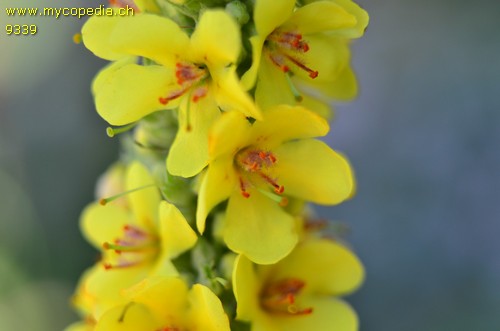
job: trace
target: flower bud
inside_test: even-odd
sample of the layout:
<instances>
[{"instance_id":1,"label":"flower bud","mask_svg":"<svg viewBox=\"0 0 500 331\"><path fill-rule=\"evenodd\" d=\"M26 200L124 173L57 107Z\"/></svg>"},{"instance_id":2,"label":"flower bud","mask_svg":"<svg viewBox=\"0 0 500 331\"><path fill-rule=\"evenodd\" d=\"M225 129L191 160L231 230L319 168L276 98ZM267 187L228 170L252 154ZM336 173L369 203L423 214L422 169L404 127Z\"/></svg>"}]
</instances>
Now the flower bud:
<instances>
[{"instance_id":1,"label":"flower bud","mask_svg":"<svg viewBox=\"0 0 500 331\"><path fill-rule=\"evenodd\" d=\"M226 5L225 10L234 18L235 18L239 25L243 25L247 23L249 21L250 17L247 10L246 5L242 2L238 0L230 2Z\"/></svg>"}]
</instances>

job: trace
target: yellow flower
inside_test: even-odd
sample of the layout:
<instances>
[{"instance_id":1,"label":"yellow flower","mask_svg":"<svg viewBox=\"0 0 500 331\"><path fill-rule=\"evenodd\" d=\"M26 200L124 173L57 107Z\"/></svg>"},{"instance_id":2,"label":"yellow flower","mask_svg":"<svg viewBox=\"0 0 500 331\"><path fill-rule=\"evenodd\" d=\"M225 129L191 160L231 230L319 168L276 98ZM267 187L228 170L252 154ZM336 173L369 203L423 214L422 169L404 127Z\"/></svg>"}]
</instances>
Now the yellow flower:
<instances>
[{"instance_id":1,"label":"yellow flower","mask_svg":"<svg viewBox=\"0 0 500 331\"><path fill-rule=\"evenodd\" d=\"M253 265L245 256L239 256L236 261L233 276L233 288L237 302L237 319L251 322L251 331L307 331L311 330L320 331L328 330L343 331L354 331L358 329L358 321L355 313L348 304L334 297L352 292L361 284L364 277L364 269L355 255L342 245L328 240L317 239L299 243L291 254L276 264L264 266Z\"/></svg>"},{"instance_id":2,"label":"yellow flower","mask_svg":"<svg viewBox=\"0 0 500 331\"><path fill-rule=\"evenodd\" d=\"M169 19L153 15L143 14L132 17L111 18L91 17L82 29L82 36L86 47L102 58L118 61L104 70L96 77L93 86L97 111L105 120L114 125L123 125L134 122L151 113L159 110L179 108L179 129L167 159L167 165L169 172L175 175L187 177L194 176L207 165L207 138L209 126L220 116L220 110L236 110L255 118L261 118L260 112L241 85L236 74L236 65L241 47L239 27L226 12L218 10L207 10L202 15L191 38L175 23ZM145 66L133 63L135 55L154 62L153 65Z\"/></svg>"},{"instance_id":3,"label":"yellow flower","mask_svg":"<svg viewBox=\"0 0 500 331\"><path fill-rule=\"evenodd\" d=\"M210 161L208 169L202 180L199 192L197 215L197 228L203 233L207 216L214 206L229 198L223 232L224 239L229 248L235 252L244 254L256 263L266 264L275 263L289 253L297 243L297 236L294 217L283 210L281 205L286 201L285 195L327 205L340 203L351 195L354 189L353 176L348 162L322 142L311 138L325 135L329 128L327 122L319 116L301 107L294 107L283 105L271 109L266 113L263 121L258 121L251 124L246 118L235 112L227 113L215 124L210 136Z\"/></svg>"},{"instance_id":4,"label":"yellow flower","mask_svg":"<svg viewBox=\"0 0 500 331\"><path fill-rule=\"evenodd\" d=\"M94 331L152 331L156 330L167 331L230 331L229 322L218 297L203 285L195 284L189 291L185 282L178 278L155 277L147 279L128 291L129 302L110 309L100 318Z\"/></svg>"},{"instance_id":5,"label":"yellow flower","mask_svg":"<svg viewBox=\"0 0 500 331\"><path fill-rule=\"evenodd\" d=\"M85 209L82 215L81 222L82 231L89 242L102 251L102 261L88 271L84 276L77 292L77 301L94 307L91 313L95 319L108 307L117 303L121 300L120 291L140 281L150 275L177 275L177 271L170 260L194 246L197 236L178 209L165 201L161 201L160 195L156 187L149 187L127 194L126 198L130 210L126 210L121 206L110 203L104 206L97 203L92 204ZM153 180L145 168L140 163L133 163L128 167L125 183L125 189L131 190L152 184Z\"/></svg>"},{"instance_id":6,"label":"yellow flower","mask_svg":"<svg viewBox=\"0 0 500 331\"><path fill-rule=\"evenodd\" d=\"M294 11L296 0L275 0L271 1L257 0L254 9L254 18L257 34L250 39L252 46L252 65L241 80L248 89L257 82L255 97L258 104L264 109L277 104L294 104L298 102L324 116L329 113L328 106L304 94L297 89L296 85L305 90L304 86L312 87L324 95L338 99L348 99L353 97L357 90L355 78L349 63L350 56L348 45L349 39L360 37L368 23L368 16L365 11L349 0L313 1L306 1L306 5Z\"/></svg>"}]
</instances>

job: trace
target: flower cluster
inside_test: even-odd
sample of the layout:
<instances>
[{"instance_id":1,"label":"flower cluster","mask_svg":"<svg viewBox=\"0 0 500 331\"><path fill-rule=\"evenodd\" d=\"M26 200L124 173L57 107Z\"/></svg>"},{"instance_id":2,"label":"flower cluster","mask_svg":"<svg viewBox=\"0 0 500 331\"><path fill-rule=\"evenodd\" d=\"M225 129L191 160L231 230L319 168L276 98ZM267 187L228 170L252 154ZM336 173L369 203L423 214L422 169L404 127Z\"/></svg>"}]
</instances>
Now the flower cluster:
<instances>
[{"instance_id":1,"label":"flower cluster","mask_svg":"<svg viewBox=\"0 0 500 331\"><path fill-rule=\"evenodd\" d=\"M84 45L97 56L112 62L95 77L92 87L97 113L110 124L108 135L113 136L124 132L122 157L98 180L97 201L86 207L81 216L81 229L86 239L100 251L100 260L83 274L72 301L83 319L65 330L144 331L247 330L257 331L358 330L356 313L339 297L355 290L363 282L364 272L361 262L340 239L314 227L307 204L336 205L353 196L356 187L352 169L346 158L318 139L329 132L330 101L353 99L358 88L350 63L349 42L362 35L368 23L367 13L349 0L113 0L110 7L130 6L136 10L133 16L92 17L83 26L81 34Z\"/></svg>"}]
</instances>

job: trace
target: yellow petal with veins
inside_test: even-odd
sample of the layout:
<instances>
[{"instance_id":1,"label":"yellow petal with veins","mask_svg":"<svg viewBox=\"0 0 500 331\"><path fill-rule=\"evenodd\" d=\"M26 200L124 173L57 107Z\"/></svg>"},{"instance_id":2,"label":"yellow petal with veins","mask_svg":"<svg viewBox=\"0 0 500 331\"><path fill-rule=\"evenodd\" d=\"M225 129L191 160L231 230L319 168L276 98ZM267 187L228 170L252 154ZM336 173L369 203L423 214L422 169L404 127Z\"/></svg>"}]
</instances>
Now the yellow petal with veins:
<instances>
[{"instance_id":1,"label":"yellow petal with veins","mask_svg":"<svg viewBox=\"0 0 500 331\"><path fill-rule=\"evenodd\" d=\"M350 165L344 157L334 151L327 145L320 141L312 139L308 139L285 143L273 150L278 161L275 166L276 173L279 174L279 183L284 186L286 194L320 204L329 205L337 204L349 198L354 189L354 183L353 174Z\"/></svg>"},{"instance_id":2,"label":"yellow petal with veins","mask_svg":"<svg viewBox=\"0 0 500 331\"><path fill-rule=\"evenodd\" d=\"M224 239L229 248L234 252L246 255L251 260L260 264L270 264L275 263L289 254L296 244L298 240L298 236L295 228L295 221L293 217L285 212L278 203L263 195L256 190L250 190L250 198L244 198L238 190L234 190L230 198L227 209L226 218L226 223L224 231Z\"/></svg>"},{"instance_id":3,"label":"yellow petal with veins","mask_svg":"<svg viewBox=\"0 0 500 331\"><path fill-rule=\"evenodd\" d=\"M176 107L179 101L175 100L165 106L159 102L159 98L164 96L177 88L173 83L173 72L166 67L158 66L142 66L134 64L127 64L111 72L104 72L105 78L99 80L99 88L96 88L95 95L95 100L97 112L109 123L113 125L125 125L134 122L151 113L163 109Z\"/></svg>"},{"instance_id":4,"label":"yellow petal with veins","mask_svg":"<svg viewBox=\"0 0 500 331\"><path fill-rule=\"evenodd\" d=\"M304 35L319 33L331 30L350 28L356 25L357 21L355 16L352 15L341 6L329 1L317 1L300 8L294 12L286 23L282 28L286 30L287 29L297 27L298 30Z\"/></svg>"},{"instance_id":5,"label":"yellow petal with veins","mask_svg":"<svg viewBox=\"0 0 500 331\"><path fill-rule=\"evenodd\" d=\"M258 34L265 38L275 29L285 22L292 13L295 6L295 0L275 0L271 1L267 0L257 0L255 4L254 13L254 18L256 29Z\"/></svg>"},{"instance_id":6,"label":"yellow petal with veins","mask_svg":"<svg viewBox=\"0 0 500 331\"><path fill-rule=\"evenodd\" d=\"M211 10L203 13L198 23L194 32L191 37L191 46L190 51L193 63L194 62L207 64L210 68L217 67L222 67L236 62L238 58L241 49L240 28L231 16L224 11L220 10Z\"/></svg>"}]
</instances>

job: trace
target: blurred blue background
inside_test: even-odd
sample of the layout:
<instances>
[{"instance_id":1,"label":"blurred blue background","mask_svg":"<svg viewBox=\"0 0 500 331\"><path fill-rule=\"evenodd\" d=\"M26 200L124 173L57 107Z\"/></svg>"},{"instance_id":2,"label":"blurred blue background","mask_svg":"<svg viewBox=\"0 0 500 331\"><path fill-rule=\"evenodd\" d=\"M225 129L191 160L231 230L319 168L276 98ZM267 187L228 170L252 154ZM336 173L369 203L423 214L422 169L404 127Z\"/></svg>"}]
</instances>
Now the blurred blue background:
<instances>
[{"instance_id":1,"label":"blurred blue background","mask_svg":"<svg viewBox=\"0 0 500 331\"><path fill-rule=\"evenodd\" d=\"M360 97L350 104L338 105L328 142L348 155L357 173L358 193L353 200L333 208L318 208L320 215L346 222L352 231L348 238L366 266L368 278L362 289L348 298L360 315L362 331L472 331L500 331L500 158L500 2L491 0L465 1L359 0L360 4L371 14L371 22L364 38L353 43L353 64L360 82ZM118 155L118 141L106 137L104 121L95 113L89 87L92 77L105 63L71 40L84 22L73 18L16 19L18 23L39 24L39 33L34 37L7 37L3 30L4 22L8 22L1 7L0 60L0 330L12 331L29 329L44 331L59 330L76 318L69 307L69 299L80 273L96 260L96 253L81 237L78 227L79 212L92 199L96 179ZM2 6L69 6L66 0L2 0ZM97 6L101 2L76 0L70 6Z\"/></svg>"}]
</instances>

